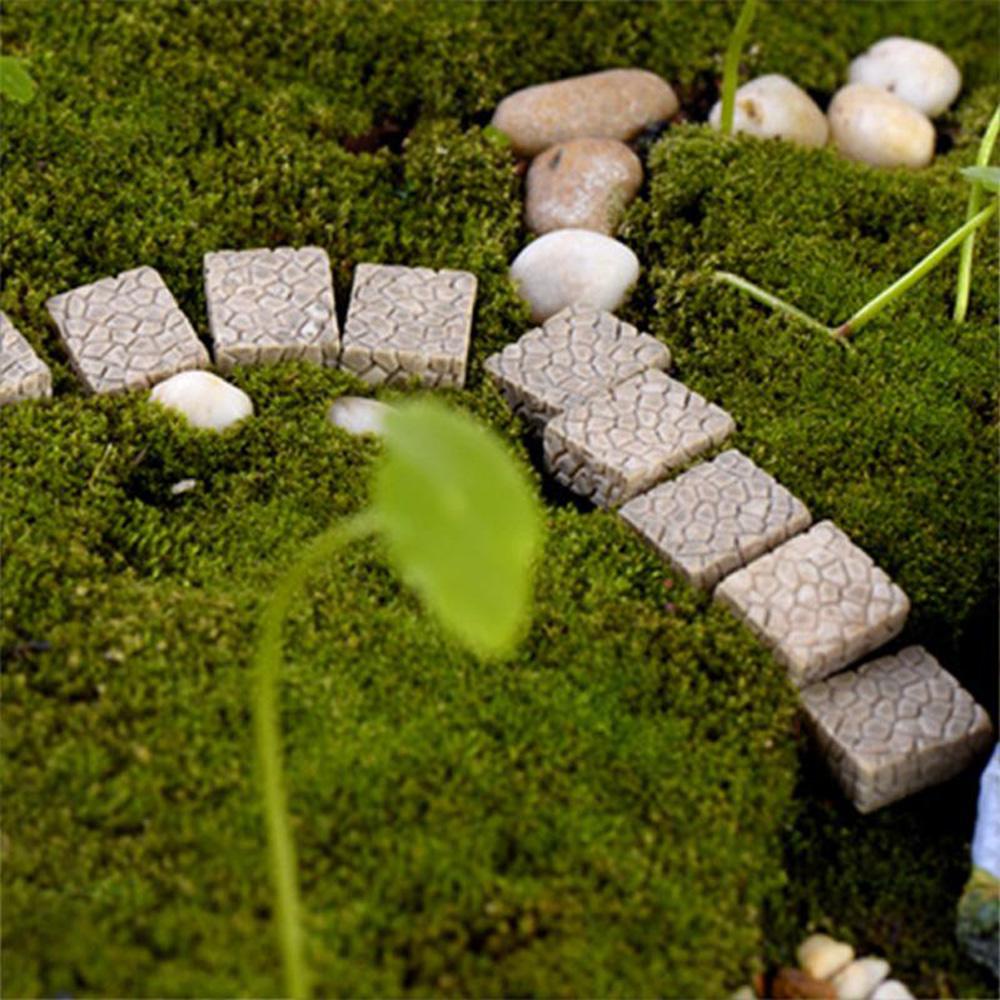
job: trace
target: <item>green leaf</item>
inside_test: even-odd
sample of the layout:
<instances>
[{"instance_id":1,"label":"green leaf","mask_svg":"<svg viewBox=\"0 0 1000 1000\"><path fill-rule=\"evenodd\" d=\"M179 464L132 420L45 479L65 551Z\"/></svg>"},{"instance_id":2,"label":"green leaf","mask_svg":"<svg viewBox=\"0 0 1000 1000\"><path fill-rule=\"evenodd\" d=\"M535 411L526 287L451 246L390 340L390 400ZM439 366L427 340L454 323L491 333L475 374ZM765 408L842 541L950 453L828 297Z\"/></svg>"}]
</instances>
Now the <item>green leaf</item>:
<instances>
[{"instance_id":1,"label":"green leaf","mask_svg":"<svg viewBox=\"0 0 1000 1000\"><path fill-rule=\"evenodd\" d=\"M1000 194L1000 167L980 166L961 168L961 174L971 182L980 184L985 190Z\"/></svg>"},{"instance_id":2,"label":"green leaf","mask_svg":"<svg viewBox=\"0 0 1000 1000\"><path fill-rule=\"evenodd\" d=\"M25 104L31 101L35 92L35 84L20 60L13 57L0 56L0 93L18 103Z\"/></svg>"},{"instance_id":3,"label":"green leaf","mask_svg":"<svg viewBox=\"0 0 1000 1000\"><path fill-rule=\"evenodd\" d=\"M375 476L373 510L397 571L419 594L425 604L454 636L481 658L510 654L527 622L532 594L532 575L542 536L542 519L539 504L525 476L497 436L468 417L428 398L402 405L386 419L385 456Z\"/></svg>"}]
</instances>

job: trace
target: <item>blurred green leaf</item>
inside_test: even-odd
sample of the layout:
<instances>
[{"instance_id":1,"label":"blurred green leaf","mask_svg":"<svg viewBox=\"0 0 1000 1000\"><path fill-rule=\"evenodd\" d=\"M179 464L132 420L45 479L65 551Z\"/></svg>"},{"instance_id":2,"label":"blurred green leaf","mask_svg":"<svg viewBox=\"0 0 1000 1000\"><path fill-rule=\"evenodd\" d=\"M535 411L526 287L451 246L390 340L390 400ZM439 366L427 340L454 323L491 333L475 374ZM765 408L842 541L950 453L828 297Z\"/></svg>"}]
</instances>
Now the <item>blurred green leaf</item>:
<instances>
[{"instance_id":1,"label":"blurred green leaf","mask_svg":"<svg viewBox=\"0 0 1000 1000\"><path fill-rule=\"evenodd\" d=\"M971 182L980 184L984 189L996 193L1000 192L1000 167L980 166L961 168L961 174Z\"/></svg>"},{"instance_id":2,"label":"blurred green leaf","mask_svg":"<svg viewBox=\"0 0 1000 1000\"><path fill-rule=\"evenodd\" d=\"M0 93L18 103L25 104L31 101L35 93L36 88L34 82L19 59L7 56L0 56Z\"/></svg>"},{"instance_id":3,"label":"blurred green leaf","mask_svg":"<svg viewBox=\"0 0 1000 1000\"><path fill-rule=\"evenodd\" d=\"M481 657L501 656L512 651L528 619L532 590L532 571L543 533L540 507L530 485L498 437L471 419L432 400L419 400L399 407L386 421L386 456L375 477L373 510L397 571L420 595L427 606L460 641Z\"/></svg>"}]
</instances>

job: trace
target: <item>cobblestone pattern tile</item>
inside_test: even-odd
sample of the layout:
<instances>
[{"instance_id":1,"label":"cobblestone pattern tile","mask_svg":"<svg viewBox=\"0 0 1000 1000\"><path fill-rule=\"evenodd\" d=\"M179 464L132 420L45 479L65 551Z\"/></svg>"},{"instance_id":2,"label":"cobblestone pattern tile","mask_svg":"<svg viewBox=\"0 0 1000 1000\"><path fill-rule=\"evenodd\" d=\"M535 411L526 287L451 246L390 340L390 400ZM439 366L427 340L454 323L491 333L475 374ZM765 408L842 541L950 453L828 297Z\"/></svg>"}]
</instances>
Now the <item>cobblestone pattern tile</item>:
<instances>
[{"instance_id":1,"label":"cobblestone pattern tile","mask_svg":"<svg viewBox=\"0 0 1000 1000\"><path fill-rule=\"evenodd\" d=\"M296 248L292 247L206 253L204 260L206 301L216 363L222 372L229 372L237 365L256 365L298 359L324 364L336 364L340 349L330 265L326 251L316 247Z\"/></svg>"},{"instance_id":2,"label":"cobblestone pattern tile","mask_svg":"<svg viewBox=\"0 0 1000 1000\"><path fill-rule=\"evenodd\" d=\"M805 688L801 693L806 718L839 784L862 813L870 812L957 774L992 744L992 729L987 713L923 647L911 646L897 654L876 659L861 667Z\"/></svg>"},{"instance_id":3,"label":"cobblestone pattern tile","mask_svg":"<svg viewBox=\"0 0 1000 1000\"><path fill-rule=\"evenodd\" d=\"M455 387L464 386L477 281L470 272L384 265L360 264L356 270L348 314L345 324L340 365L369 384L402 383L416 375L424 385Z\"/></svg>"},{"instance_id":4,"label":"cobblestone pattern tile","mask_svg":"<svg viewBox=\"0 0 1000 1000\"><path fill-rule=\"evenodd\" d=\"M543 439L546 466L559 482L604 507L616 506L664 479L672 470L713 445L721 443L734 429L734 421L726 412L662 372L654 370L641 373L601 393L569 407L546 424Z\"/></svg>"},{"instance_id":5,"label":"cobblestone pattern tile","mask_svg":"<svg viewBox=\"0 0 1000 1000\"><path fill-rule=\"evenodd\" d=\"M0 405L25 399L51 396L51 374L49 368L36 354L28 342L4 313L0 312Z\"/></svg>"},{"instance_id":6,"label":"cobblestone pattern tile","mask_svg":"<svg viewBox=\"0 0 1000 1000\"><path fill-rule=\"evenodd\" d=\"M609 313L592 308L579 306L565 309L488 359L485 367L496 381L512 409L540 432L548 420L590 396L604 391L647 369L669 369L670 354L666 346Z\"/></svg>"},{"instance_id":7,"label":"cobblestone pattern tile","mask_svg":"<svg viewBox=\"0 0 1000 1000\"><path fill-rule=\"evenodd\" d=\"M47 307L58 328L73 367L89 390L104 393L146 388L180 371L205 367L209 364L209 355L157 271L149 267L140 267L55 296L48 301Z\"/></svg>"},{"instance_id":8,"label":"cobblestone pattern tile","mask_svg":"<svg viewBox=\"0 0 1000 1000\"><path fill-rule=\"evenodd\" d=\"M619 511L621 517L651 543L664 558L694 586L710 589L725 575L742 566L809 527L812 518L805 505L738 450L729 450L716 457L712 462L700 464L673 480L660 484L628 501Z\"/></svg>"},{"instance_id":9,"label":"cobblestone pattern tile","mask_svg":"<svg viewBox=\"0 0 1000 1000\"><path fill-rule=\"evenodd\" d=\"M871 558L830 521L823 521L724 579L715 590L715 598L730 607L772 649L777 660L788 669L791 679L800 687L831 675L899 634L910 608L907 596Z\"/></svg>"}]
</instances>

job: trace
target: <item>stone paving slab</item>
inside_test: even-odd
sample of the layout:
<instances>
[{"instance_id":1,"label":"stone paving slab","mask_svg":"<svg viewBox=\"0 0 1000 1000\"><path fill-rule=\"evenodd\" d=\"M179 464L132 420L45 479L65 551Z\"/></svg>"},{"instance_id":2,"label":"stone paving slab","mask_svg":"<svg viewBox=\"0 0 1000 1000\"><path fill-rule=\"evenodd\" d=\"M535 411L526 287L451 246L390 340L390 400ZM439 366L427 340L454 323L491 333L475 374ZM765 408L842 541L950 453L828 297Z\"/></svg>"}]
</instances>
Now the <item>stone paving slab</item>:
<instances>
[{"instance_id":1,"label":"stone paving slab","mask_svg":"<svg viewBox=\"0 0 1000 1000\"><path fill-rule=\"evenodd\" d=\"M206 367L211 359L157 271L150 267L140 267L55 296L46 303L57 326L73 367L90 392L105 393L146 388L180 371Z\"/></svg>"},{"instance_id":2,"label":"stone paving slab","mask_svg":"<svg viewBox=\"0 0 1000 1000\"><path fill-rule=\"evenodd\" d=\"M777 660L788 669L792 681L801 687L831 675L899 634L904 624L910 607L907 596L871 558L830 521L823 521L724 579L715 590L715 598L729 607L771 648Z\"/></svg>"},{"instance_id":3,"label":"stone paving slab","mask_svg":"<svg viewBox=\"0 0 1000 1000\"><path fill-rule=\"evenodd\" d=\"M477 280L471 272L360 263L356 270L342 344L341 367L353 372L368 384L402 384L416 375L425 386L464 387Z\"/></svg>"},{"instance_id":4,"label":"stone paving slab","mask_svg":"<svg viewBox=\"0 0 1000 1000\"><path fill-rule=\"evenodd\" d=\"M987 714L925 648L912 645L895 655L885 656L804 689L800 694L808 722L838 782L860 811L865 814L956 775L992 744L992 728Z\"/></svg>"},{"instance_id":5,"label":"stone paving slab","mask_svg":"<svg viewBox=\"0 0 1000 1000\"><path fill-rule=\"evenodd\" d=\"M728 573L744 565L809 527L812 519L805 505L738 450L727 450L712 461L698 465L679 476L629 500L619 511L621 517L644 537L679 572L695 587L710 588Z\"/></svg>"},{"instance_id":6,"label":"stone paving slab","mask_svg":"<svg viewBox=\"0 0 1000 1000\"><path fill-rule=\"evenodd\" d=\"M485 367L496 381L512 409L526 420L536 430L540 431L548 420L590 396L607 390L647 369L669 369L670 353L666 346L607 312L584 306L571 306L552 317L540 327L533 329L486 361Z\"/></svg>"},{"instance_id":7,"label":"stone paving slab","mask_svg":"<svg viewBox=\"0 0 1000 1000\"><path fill-rule=\"evenodd\" d=\"M661 371L651 369L571 406L547 423L543 437L545 464L558 481L601 506L615 506L658 483L673 470L724 439L736 428L729 414Z\"/></svg>"},{"instance_id":8,"label":"stone paving slab","mask_svg":"<svg viewBox=\"0 0 1000 1000\"><path fill-rule=\"evenodd\" d=\"M340 349L330 263L326 252L318 247L217 251L204 255L204 273L207 308L217 367L227 373L238 365L258 365L298 359L321 364L336 364Z\"/></svg>"},{"instance_id":9,"label":"stone paving slab","mask_svg":"<svg viewBox=\"0 0 1000 1000\"><path fill-rule=\"evenodd\" d=\"M4 313L0 311L0 405L27 399L52 396L50 369L36 354L29 343Z\"/></svg>"}]
</instances>

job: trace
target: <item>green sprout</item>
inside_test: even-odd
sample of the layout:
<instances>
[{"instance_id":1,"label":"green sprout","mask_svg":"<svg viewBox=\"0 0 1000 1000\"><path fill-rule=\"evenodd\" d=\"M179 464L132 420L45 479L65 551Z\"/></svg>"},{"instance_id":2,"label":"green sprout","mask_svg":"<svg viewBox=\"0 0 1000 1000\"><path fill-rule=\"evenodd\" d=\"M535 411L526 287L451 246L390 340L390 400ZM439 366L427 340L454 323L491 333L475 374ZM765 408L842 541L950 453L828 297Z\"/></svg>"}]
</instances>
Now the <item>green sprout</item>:
<instances>
[{"instance_id":1,"label":"green sprout","mask_svg":"<svg viewBox=\"0 0 1000 1000\"><path fill-rule=\"evenodd\" d=\"M737 87L740 55L756 11L756 0L745 0L730 37L724 59L720 131L724 135L732 135L735 110L735 95Z\"/></svg>"},{"instance_id":2,"label":"green sprout","mask_svg":"<svg viewBox=\"0 0 1000 1000\"><path fill-rule=\"evenodd\" d=\"M360 538L377 533L384 541L390 561L452 636L482 660L511 655L528 622L532 589L532 571L543 538L540 506L527 481L498 438L479 424L431 400L421 400L398 407L385 421L385 453L376 471L371 507L320 534L281 579L262 612L254 666L253 716L272 879L276 900L275 913L287 995L299 1000L310 995L295 847L289 821L283 771L277 691L281 662L281 630L291 603L312 573L322 568L339 549Z\"/></svg>"},{"instance_id":3,"label":"green sprout","mask_svg":"<svg viewBox=\"0 0 1000 1000\"><path fill-rule=\"evenodd\" d=\"M8 56L0 56L0 94L20 104L26 104L30 102L35 94L36 86L20 59Z\"/></svg>"}]
</instances>

